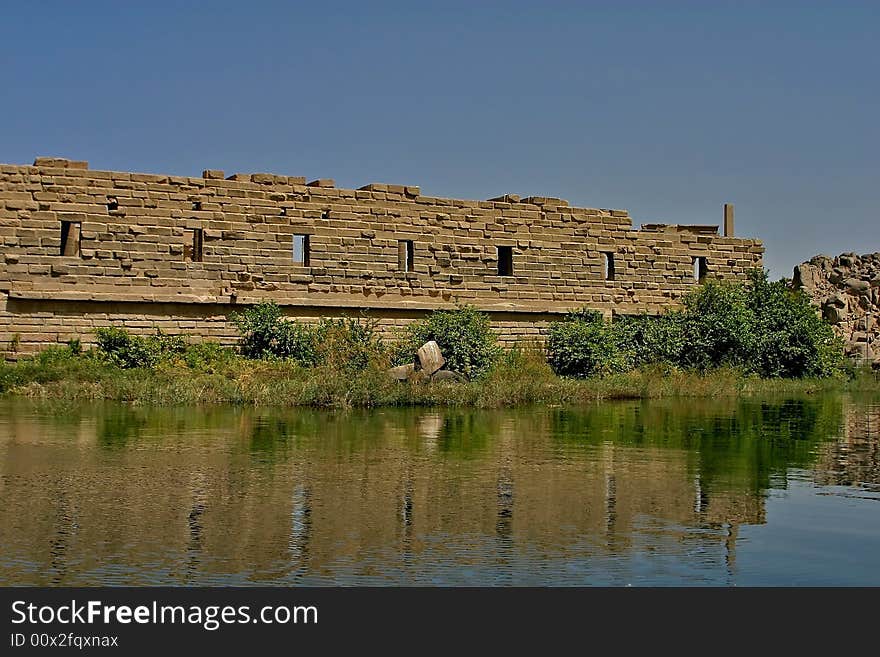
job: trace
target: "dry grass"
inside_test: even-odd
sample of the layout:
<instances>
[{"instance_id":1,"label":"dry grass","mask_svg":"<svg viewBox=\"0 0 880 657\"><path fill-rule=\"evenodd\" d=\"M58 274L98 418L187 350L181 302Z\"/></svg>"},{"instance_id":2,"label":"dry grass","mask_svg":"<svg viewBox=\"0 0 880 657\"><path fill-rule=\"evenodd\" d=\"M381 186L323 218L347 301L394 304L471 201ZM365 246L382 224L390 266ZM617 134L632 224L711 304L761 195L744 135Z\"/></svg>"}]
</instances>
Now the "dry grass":
<instances>
[{"instance_id":1,"label":"dry grass","mask_svg":"<svg viewBox=\"0 0 880 657\"><path fill-rule=\"evenodd\" d=\"M253 361L237 358L190 368L184 363L167 364L151 369L120 369L93 358L58 353L0 366L0 388L3 392L71 404L87 400L113 400L146 405L214 404L240 404L265 406L367 407L384 406L463 406L489 408L534 404L575 405L610 399L681 398L798 395L830 391L848 391L860 394L880 393L877 377L869 371L861 371L852 379L795 380L749 378L734 370L719 370L704 374L659 367L590 380L563 379L554 374L537 348L509 351L487 375L470 383L397 383L376 366L354 374L328 365L306 369L285 361Z\"/></svg>"}]
</instances>

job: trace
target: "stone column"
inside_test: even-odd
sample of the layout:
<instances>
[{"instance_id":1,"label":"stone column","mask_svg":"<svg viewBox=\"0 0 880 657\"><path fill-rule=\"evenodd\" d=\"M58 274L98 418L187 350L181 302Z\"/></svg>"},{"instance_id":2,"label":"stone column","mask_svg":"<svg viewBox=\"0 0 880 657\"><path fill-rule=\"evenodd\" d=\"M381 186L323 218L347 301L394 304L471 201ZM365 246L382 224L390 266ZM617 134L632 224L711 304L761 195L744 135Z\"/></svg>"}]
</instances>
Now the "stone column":
<instances>
[{"instance_id":1,"label":"stone column","mask_svg":"<svg viewBox=\"0 0 880 657\"><path fill-rule=\"evenodd\" d=\"M725 203L723 207L723 235L726 237L734 237L734 205L731 203Z\"/></svg>"}]
</instances>

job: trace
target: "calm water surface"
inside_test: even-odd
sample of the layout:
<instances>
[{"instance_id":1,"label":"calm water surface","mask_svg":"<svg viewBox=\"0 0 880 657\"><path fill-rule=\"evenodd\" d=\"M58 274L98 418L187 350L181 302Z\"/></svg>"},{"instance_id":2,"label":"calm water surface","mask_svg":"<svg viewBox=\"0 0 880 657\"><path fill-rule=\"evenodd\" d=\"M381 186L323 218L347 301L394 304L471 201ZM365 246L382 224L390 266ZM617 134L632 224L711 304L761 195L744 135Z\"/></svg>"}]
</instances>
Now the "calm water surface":
<instances>
[{"instance_id":1,"label":"calm water surface","mask_svg":"<svg viewBox=\"0 0 880 657\"><path fill-rule=\"evenodd\" d=\"M792 400L724 400L611 403L576 409L535 408L506 411L446 410L381 410L362 412L220 408L147 409L114 404L61 408L19 400L0 401L0 584L67 585L235 584L624 585L880 585L880 404L833 396Z\"/></svg>"}]
</instances>

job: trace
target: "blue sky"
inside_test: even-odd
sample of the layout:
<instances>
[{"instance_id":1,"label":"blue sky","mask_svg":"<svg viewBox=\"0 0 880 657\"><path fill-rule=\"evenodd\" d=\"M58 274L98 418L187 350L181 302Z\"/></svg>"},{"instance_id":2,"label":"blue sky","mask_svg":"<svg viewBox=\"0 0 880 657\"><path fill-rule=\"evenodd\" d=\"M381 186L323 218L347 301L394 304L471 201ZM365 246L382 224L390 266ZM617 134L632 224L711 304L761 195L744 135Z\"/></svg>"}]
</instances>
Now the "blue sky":
<instances>
[{"instance_id":1,"label":"blue sky","mask_svg":"<svg viewBox=\"0 0 880 657\"><path fill-rule=\"evenodd\" d=\"M793 265L818 253L880 251L880 84L880 3L619 2L613 3L514 2L162 2L9 2L0 21L0 53L3 65L0 104L0 162L29 163L39 154L90 160L92 168L198 175L205 168L334 178L340 186L357 187L370 182L417 184L428 195L479 198L511 193L557 196L586 207L627 208L638 222L719 223L724 201L735 202L738 234L762 237L767 247L766 263L774 276L789 275Z\"/></svg>"}]
</instances>

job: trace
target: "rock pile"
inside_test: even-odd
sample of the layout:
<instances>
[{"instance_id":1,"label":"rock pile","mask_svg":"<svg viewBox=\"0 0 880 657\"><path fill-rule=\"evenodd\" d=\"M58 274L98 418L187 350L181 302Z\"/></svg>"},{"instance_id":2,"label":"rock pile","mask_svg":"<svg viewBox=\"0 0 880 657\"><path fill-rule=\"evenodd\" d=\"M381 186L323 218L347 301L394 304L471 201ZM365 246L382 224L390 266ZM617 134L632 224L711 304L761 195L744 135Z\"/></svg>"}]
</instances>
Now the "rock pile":
<instances>
[{"instance_id":1,"label":"rock pile","mask_svg":"<svg viewBox=\"0 0 880 657\"><path fill-rule=\"evenodd\" d=\"M804 291L834 329L844 339L847 355L874 363L880 361L880 262L880 253L861 255L846 253L833 258L825 255L818 255L794 268L793 286Z\"/></svg>"},{"instance_id":2,"label":"rock pile","mask_svg":"<svg viewBox=\"0 0 880 657\"><path fill-rule=\"evenodd\" d=\"M426 382L431 381L446 381L459 383L468 380L462 374L449 370L441 369L446 365L446 361L441 352L439 345L434 341L428 341L418 349L415 362L391 368L387 372L398 381Z\"/></svg>"}]
</instances>

